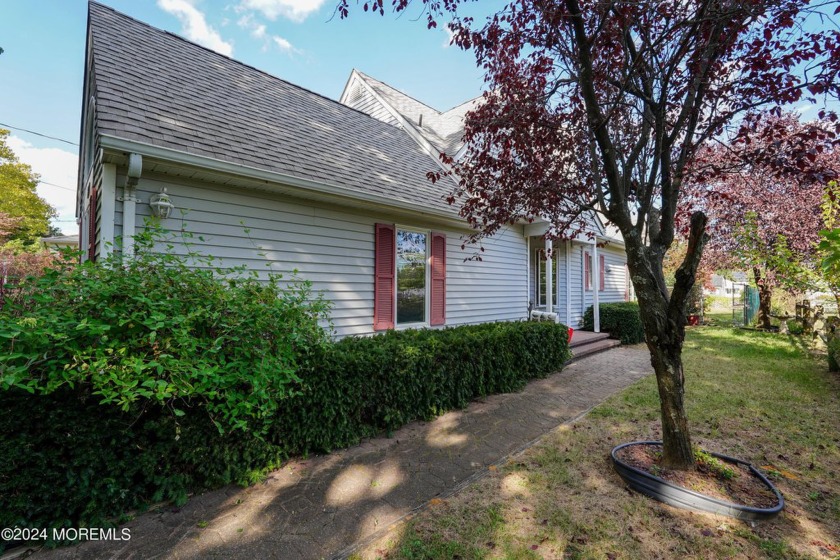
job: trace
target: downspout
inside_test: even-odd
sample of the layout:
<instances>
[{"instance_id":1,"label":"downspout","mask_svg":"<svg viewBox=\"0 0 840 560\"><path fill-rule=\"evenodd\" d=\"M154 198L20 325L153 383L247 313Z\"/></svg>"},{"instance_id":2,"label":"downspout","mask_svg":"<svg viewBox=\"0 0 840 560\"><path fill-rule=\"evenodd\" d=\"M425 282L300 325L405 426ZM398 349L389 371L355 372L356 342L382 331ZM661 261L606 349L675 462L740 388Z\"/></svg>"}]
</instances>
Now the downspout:
<instances>
[{"instance_id":1,"label":"downspout","mask_svg":"<svg viewBox=\"0 0 840 560\"><path fill-rule=\"evenodd\" d=\"M127 176L124 192L122 199L123 203L123 259L132 259L134 255L134 240L136 220L136 205L137 199L135 193L135 189L142 173L142 155L132 152L129 156Z\"/></svg>"}]
</instances>

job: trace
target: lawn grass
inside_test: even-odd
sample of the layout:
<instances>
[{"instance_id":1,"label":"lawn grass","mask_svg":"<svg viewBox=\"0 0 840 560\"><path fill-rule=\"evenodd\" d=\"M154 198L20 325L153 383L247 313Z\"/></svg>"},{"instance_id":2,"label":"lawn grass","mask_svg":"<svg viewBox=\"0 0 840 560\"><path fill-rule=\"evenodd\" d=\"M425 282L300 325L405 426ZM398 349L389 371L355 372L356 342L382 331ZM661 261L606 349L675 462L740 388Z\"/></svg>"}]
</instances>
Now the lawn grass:
<instances>
[{"instance_id":1,"label":"lawn grass","mask_svg":"<svg viewBox=\"0 0 840 560\"><path fill-rule=\"evenodd\" d=\"M655 382L651 376L609 399L575 424L555 430L536 445L449 499L433 504L420 515L358 553L356 558L430 559L531 558L619 559L678 558L701 559L732 558L754 559L840 558L840 378L828 373L823 359L811 357L797 339L782 335L715 327L690 328L685 347L686 399L694 442L702 447L746 459L768 471L788 502L785 511L773 521L746 523L724 517L677 510L627 490L607 459L610 449L619 442L660 438Z\"/></svg>"}]
</instances>

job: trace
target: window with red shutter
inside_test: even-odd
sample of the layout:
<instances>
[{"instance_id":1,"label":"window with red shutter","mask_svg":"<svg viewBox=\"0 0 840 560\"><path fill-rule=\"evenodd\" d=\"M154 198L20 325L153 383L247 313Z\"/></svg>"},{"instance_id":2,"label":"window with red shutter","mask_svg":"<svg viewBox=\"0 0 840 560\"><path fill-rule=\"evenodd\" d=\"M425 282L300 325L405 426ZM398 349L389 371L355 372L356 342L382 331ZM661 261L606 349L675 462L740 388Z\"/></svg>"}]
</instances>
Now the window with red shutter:
<instances>
[{"instance_id":1,"label":"window with red shutter","mask_svg":"<svg viewBox=\"0 0 840 560\"><path fill-rule=\"evenodd\" d=\"M439 325L444 325L446 321L446 236L442 233L432 232L431 237L431 275L430 298L430 324L434 326Z\"/></svg>"},{"instance_id":2,"label":"window with red shutter","mask_svg":"<svg viewBox=\"0 0 840 560\"><path fill-rule=\"evenodd\" d=\"M394 300L396 248L395 243L395 226L391 224L375 224L375 266L374 299L374 330L385 330L394 328Z\"/></svg>"},{"instance_id":3,"label":"window with red shutter","mask_svg":"<svg viewBox=\"0 0 840 560\"><path fill-rule=\"evenodd\" d=\"M605 291L605 259L604 255L599 255L599 291Z\"/></svg>"}]
</instances>

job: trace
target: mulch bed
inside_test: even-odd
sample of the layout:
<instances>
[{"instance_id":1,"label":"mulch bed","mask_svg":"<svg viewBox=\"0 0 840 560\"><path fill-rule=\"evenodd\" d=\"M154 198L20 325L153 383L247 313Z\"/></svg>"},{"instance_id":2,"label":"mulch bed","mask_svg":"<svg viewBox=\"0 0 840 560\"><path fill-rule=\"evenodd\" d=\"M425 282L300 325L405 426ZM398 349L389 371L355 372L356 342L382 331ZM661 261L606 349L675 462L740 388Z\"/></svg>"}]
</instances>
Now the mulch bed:
<instances>
[{"instance_id":1,"label":"mulch bed","mask_svg":"<svg viewBox=\"0 0 840 560\"><path fill-rule=\"evenodd\" d=\"M661 446L653 445L634 445L623 448L617 453L617 457L626 464L663 479L671 483L716 499L755 508L771 508L777 505L778 501L774 493L744 465L724 463L735 471L735 476L728 480L700 465L696 471L683 471L666 469L660 466Z\"/></svg>"}]
</instances>

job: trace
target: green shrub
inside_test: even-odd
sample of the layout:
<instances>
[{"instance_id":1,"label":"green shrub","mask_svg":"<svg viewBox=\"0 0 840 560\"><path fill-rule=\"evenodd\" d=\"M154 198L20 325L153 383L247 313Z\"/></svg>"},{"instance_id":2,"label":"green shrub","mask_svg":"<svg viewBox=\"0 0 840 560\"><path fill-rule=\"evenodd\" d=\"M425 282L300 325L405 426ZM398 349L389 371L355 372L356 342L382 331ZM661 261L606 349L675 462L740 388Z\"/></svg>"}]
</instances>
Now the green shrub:
<instances>
[{"instance_id":1,"label":"green shrub","mask_svg":"<svg viewBox=\"0 0 840 560\"><path fill-rule=\"evenodd\" d=\"M785 321L788 329L788 330L791 335L802 335L804 332L804 328L802 324L798 321L793 319Z\"/></svg>"},{"instance_id":2,"label":"green shrub","mask_svg":"<svg viewBox=\"0 0 840 560\"><path fill-rule=\"evenodd\" d=\"M324 302L312 298L306 283L279 284L277 278L261 283L236 271L188 268L188 259L153 253L158 234L138 237L138 259L123 266L113 261L50 272L26 286L28 297L9 303L0 313L0 445L0 527L106 527L123 520L127 511L141 510L158 501L184 502L188 493L231 483L249 483L290 455L341 448L418 418L428 419L446 410L462 407L477 396L520 389L528 380L560 369L570 356L565 326L548 323L503 323L430 330L409 330L331 343L318 325L326 310ZM209 262L190 254L190 264Z\"/></svg>"},{"instance_id":3,"label":"green shrub","mask_svg":"<svg viewBox=\"0 0 840 560\"><path fill-rule=\"evenodd\" d=\"M190 413L178 419L161 406L133 407L124 412L113 406L104 406L74 389L64 387L46 395L30 394L18 388L0 392L0 448L4 451L0 465L0 526L44 528L65 527L108 527L124 520L127 511L145 509L150 504L166 500L179 505L186 501L188 493L232 483L249 483L268 467L278 465L285 457L281 448L253 435L240 432L221 434L207 415ZM0 542L0 553L9 543Z\"/></svg>"},{"instance_id":4,"label":"green shrub","mask_svg":"<svg viewBox=\"0 0 840 560\"><path fill-rule=\"evenodd\" d=\"M600 317L600 330L610 333L611 337L620 340L622 344L636 344L645 341L644 328L640 317L638 303L634 302L619 302L615 303L599 303ZM591 305L584 313L584 330L592 330L594 326L593 309Z\"/></svg>"},{"instance_id":5,"label":"green shrub","mask_svg":"<svg viewBox=\"0 0 840 560\"><path fill-rule=\"evenodd\" d=\"M292 454L329 450L357 443L362 437L395 429L415 419L429 419L447 410L464 407L477 396L520 390L529 379L545 376L560 369L569 358L567 327L551 323L513 322L435 329L392 331L373 337L346 338L325 349L310 363L312 368L300 372L301 388L299 393L281 403L273 438Z\"/></svg>"},{"instance_id":6,"label":"green shrub","mask_svg":"<svg viewBox=\"0 0 840 560\"><path fill-rule=\"evenodd\" d=\"M831 335L828 341L827 347L827 352L829 371L834 372L840 372L840 335L836 334Z\"/></svg>"},{"instance_id":7,"label":"green shrub","mask_svg":"<svg viewBox=\"0 0 840 560\"><path fill-rule=\"evenodd\" d=\"M166 232L155 230L136 236L136 257L123 264L115 257L101 264L88 263L67 269L48 270L40 278L31 278L24 290L28 297L8 302L0 313L0 389L16 388L45 395L64 387L77 388L103 404L112 404L127 412L134 403L150 403L166 407L179 417L187 405L201 408L213 418L220 430L242 429L263 430L272 419L278 402L289 395L291 385L299 380L296 374L299 357L317 349L329 339L319 324L328 308L322 299L312 299L308 283L292 281L281 287L279 276L271 276L265 283L239 269L216 269L211 259L196 255L176 256L164 245Z\"/></svg>"}]
</instances>

